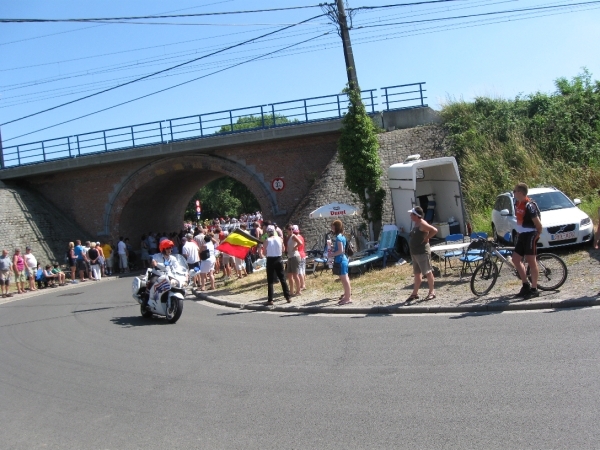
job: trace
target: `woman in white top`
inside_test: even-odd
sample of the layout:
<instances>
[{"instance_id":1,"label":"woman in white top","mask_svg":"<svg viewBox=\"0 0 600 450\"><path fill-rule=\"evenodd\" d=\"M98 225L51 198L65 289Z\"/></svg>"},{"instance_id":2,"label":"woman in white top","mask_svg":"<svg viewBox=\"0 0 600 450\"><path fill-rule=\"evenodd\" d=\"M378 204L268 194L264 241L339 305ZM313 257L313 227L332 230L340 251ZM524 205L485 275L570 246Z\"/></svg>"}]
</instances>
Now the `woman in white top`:
<instances>
[{"instance_id":1,"label":"woman in white top","mask_svg":"<svg viewBox=\"0 0 600 450\"><path fill-rule=\"evenodd\" d=\"M273 285L276 276L280 281L285 299L288 303L291 302L290 297L290 293L284 274L282 258L283 244L282 238L277 235L273 225L269 225L266 230L268 236L264 244L264 251L267 261L266 266L268 289L268 301L264 304L269 305L273 305Z\"/></svg>"},{"instance_id":2,"label":"woman in white top","mask_svg":"<svg viewBox=\"0 0 600 450\"><path fill-rule=\"evenodd\" d=\"M301 282L299 274L300 256L299 247L302 243L298 236L292 233L292 224L286 225L287 239L286 249L288 257L286 271L290 291L293 296L301 295Z\"/></svg>"},{"instance_id":3,"label":"woman in white top","mask_svg":"<svg viewBox=\"0 0 600 450\"><path fill-rule=\"evenodd\" d=\"M200 276L200 283L195 281L197 285L200 284L200 290L204 292L206 279L208 274L210 282L210 289L214 291L215 287L214 269L216 260L215 253L215 245L214 245L212 233L209 233L204 236L204 240L203 244L200 248L200 256L201 260L200 267L200 273L196 277ZM202 259L203 255L209 257L206 259Z\"/></svg>"}]
</instances>

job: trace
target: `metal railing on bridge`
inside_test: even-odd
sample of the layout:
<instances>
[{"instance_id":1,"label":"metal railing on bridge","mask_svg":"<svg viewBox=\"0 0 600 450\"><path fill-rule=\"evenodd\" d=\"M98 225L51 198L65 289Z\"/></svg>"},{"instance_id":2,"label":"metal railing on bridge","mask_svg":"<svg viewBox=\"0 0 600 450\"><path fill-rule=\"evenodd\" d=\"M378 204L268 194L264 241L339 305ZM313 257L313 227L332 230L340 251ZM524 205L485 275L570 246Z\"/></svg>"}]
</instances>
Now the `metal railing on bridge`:
<instances>
[{"instance_id":1,"label":"metal railing on bridge","mask_svg":"<svg viewBox=\"0 0 600 450\"><path fill-rule=\"evenodd\" d=\"M347 111L348 99L346 94L337 94L248 107L133 125L6 147L2 149L3 159L0 163L0 169L8 168L106 152L120 151L152 145L250 131L303 124L312 122L341 119ZM421 107L426 107L423 82L381 88L383 92L382 103L383 111ZM377 103L376 89L361 91L361 96L368 114L375 114Z\"/></svg>"}]
</instances>

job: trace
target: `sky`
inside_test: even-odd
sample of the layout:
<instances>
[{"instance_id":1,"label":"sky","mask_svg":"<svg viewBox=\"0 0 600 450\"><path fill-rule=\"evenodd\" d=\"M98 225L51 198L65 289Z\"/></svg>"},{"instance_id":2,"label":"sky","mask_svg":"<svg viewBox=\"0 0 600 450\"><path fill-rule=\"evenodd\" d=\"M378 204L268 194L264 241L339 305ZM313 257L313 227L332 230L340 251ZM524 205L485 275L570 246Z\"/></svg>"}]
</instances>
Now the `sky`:
<instances>
[{"instance_id":1,"label":"sky","mask_svg":"<svg viewBox=\"0 0 600 450\"><path fill-rule=\"evenodd\" d=\"M4 147L113 128L232 109L340 93L347 82L341 41L332 22L312 0L172 0L166 3L153 0L105 0L100 2L24 0L0 0L0 19L52 19L111 18L167 14L193 14L301 7L307 8L265 12L156 19L122 20L118 23L72 22L0 23L0 129ZM455 0L381 8L360 9L395 4L393 0L349 0L347 7L353 8L351 37L359 82L362 90L385 87L425 81L426 103L436 110L452 99L470 101L479 96L510 98L539 91L552 93L556 78L577 76L585 66L595 79L600 79L600 2L533 0ZM75 100L197 58L202 59L80 101ZM201 77L200 79L118 107L112 106ZM224 49L271 32L269 36L229 49Z\"/></svg>"}]
</instances>

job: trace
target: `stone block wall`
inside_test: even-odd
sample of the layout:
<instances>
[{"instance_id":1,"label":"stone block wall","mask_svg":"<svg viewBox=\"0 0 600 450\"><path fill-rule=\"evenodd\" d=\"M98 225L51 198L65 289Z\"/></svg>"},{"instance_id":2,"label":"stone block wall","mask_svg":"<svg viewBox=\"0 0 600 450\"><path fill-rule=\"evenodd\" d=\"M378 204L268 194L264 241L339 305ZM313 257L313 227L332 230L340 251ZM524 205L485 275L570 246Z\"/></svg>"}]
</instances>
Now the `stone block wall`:
<instances>
[{"instance_id":1,"label":"stone block wall","mask_svg":"<svg viewBox=\"0 0 600 450\"><path fill-rule=\"evenodd\" d=\"M90 237L78 227L67 217L35 191L22 187L18 187L9 183L3 183L0 187L0 249L5 249L9 251L9 255L13 255L16 247L20 248L24 254L26 246L30 246L35 257L41 264L64 263L64 256L68 243L77 239L86 240Z\"/></svg>"},{"instance_id":2,"label":"stone block wall","mask_svg":"<svg viewBox=\"0 0 600 450\"><path fill-rule=\"evenodd\" d=\"M408 156L414 154L420 154L422 159L428 159L445 156L447 150L446 135L443 129L437 125L427 125L408 129L396 130L379 134L380 152L381 165L383 170L382 184L386 191L386 198L384 203L383 224L394 224L395 221L388 182L387 170L390 165L401 162ZM346 203L359 206L358 200L345 186L345 174L342 164L337 160L337 151L321 175L316 181L309 193L301 202L292 215L291 222L299 224L302 234L305 238L307 249L320 248L323 244L325 235L330 229L330 225L333 219L325 218L309 219L310 212L323 205L334 202ZM365 222L360 216L345 216L341 218L347 231L352 227L358 227Z\"/></svg>"}]
</instances>

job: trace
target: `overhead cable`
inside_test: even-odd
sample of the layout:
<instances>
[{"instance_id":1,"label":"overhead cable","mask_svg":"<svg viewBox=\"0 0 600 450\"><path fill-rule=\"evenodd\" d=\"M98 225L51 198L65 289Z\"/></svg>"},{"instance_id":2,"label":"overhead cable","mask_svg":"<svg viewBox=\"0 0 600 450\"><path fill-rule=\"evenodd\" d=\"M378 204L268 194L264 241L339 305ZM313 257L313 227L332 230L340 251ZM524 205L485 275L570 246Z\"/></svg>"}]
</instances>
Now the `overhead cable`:
<instances>
[{"instance_id":1,"label":"overhead cable","mask_svg":"<svg viewBox=\"0 0 600 450\"><path fill-rule=\"evenodd\" d=\"M379 24L359 26L355 27L355 29L360 29L378 27L401 25L410 24L440 21L486 16L511 13L516 12L536 11L570 7L595 4L600 3L600 0L595 0L593 1L558 5L552 6L546 6L498 11L482 13L467 15L447 17L409 21L398 22Z\"/></svg>"},{"instance_id":2,"label":"overhead cable","mask_svg":"<svg viewBox=\"0 0 600 450\"><path fill-rule=\"evenodd\" d=\"M49 129L93 115L130 103L164 92L215 74L243 65L274 54L319 38L329 34L329 31L320 35L287 46L282 48L247 60L207 74L195 78L145 95L105 108L93 112L65 121L14 137L3 140L6 142L25 136Z\"/></svg>"},{"instance_id":3,"label":"overhead cable","mask_svg":"<svg viewBox=\"0 0 600 450\"><path fill-rule=\"evenodd\" d=\"M220 12L170 15L158 15L132 16L105 18L83 18L61 19L38 19L16 18L12 19L6 18L0 18L0 23L32 23L55 22L91 22L116 21L150 19L173 18L196 17L230 15L271 12L315 8L319 7L323 4L300 6L253 10L247 10Z\"/></svg>"},{"instance_id":4,"label":"overhead cable","mask_svg":"<svg viewBox=\"0 0 600 450\"><path fill-rule=\"evenodd\" d=\"M170 67L135 79L100 91L59 105L52 107L0 124L2 126L22 120L53 110L108 92L121 87L129 85L134 83L175 69L226 51L249 43L280 32L298 25L315 19L324 15L322 14L305 20L262 35L227 47L191 60Z\"/></svg>"}]
</instances>

